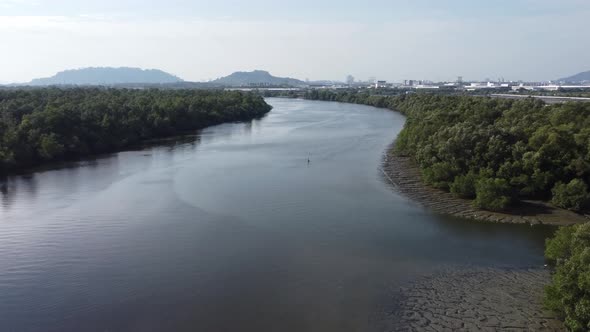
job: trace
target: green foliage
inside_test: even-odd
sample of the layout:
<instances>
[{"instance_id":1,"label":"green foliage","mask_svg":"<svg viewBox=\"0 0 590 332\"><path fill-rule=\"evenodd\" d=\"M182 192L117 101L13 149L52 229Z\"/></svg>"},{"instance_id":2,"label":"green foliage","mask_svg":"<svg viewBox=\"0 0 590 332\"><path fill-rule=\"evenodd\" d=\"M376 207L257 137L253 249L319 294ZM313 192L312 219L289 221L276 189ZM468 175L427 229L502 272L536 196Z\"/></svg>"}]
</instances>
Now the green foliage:
<instances>
[{"instance_id":1,"label":"green foliage","mask_svg":"<svg viewBox=\"0 0 590 332\"><path fill-rule=\"evenodd\" d=\"M121 149L146 139L155 138L178 134L216 124L229 121L247 120L264 115L271 109L261 97L246 93L231 91L181 90L160 90L154 89L144 90L85 88L62 89L54 88L37 89L14 89L0 90L0 174L16 169L35 165L47 161L78 157Z\"/></svg>"},{"instance_id":2,"label":"green foliage","mask_svg":"<svg viewBox=\"0 0 590 332\"><path fill-rule=\"evenodd\" d=\"M42 158L46 160L50 160L58 157L62 155L64 151L64 146L58 142L56 135L53 133L49 134L44 134L40 139L40 145L38 149L38 153Z\"/></svg>"},{"instance_id":3,"label":"green foliage","mask_svg":"<svg viewBox=\"0 0 590 332\"><path fill-rule=\"evenodd\" d=\"M579 211L586 207L590 201L590 195L588 192L588 188L585 182L579 179L574 179L567 184L560 182L555 185L552 191L553 195L552 202L557 206L575 211Z\"/></svg>"},{"instance_id":4,"label":"green foliage","mask_svg":"<svg viewBox=\"0 0 590 332\"><path fill-rule=\"evenodd\" d=\"M511 187L505 179L493 178L483 178L476 182L476 197L474 203L476 207L492 211L501 211L506 209L511 204Z\"/></svg>"},{"instance_id":5,"label":"green foliage","mask_svg":"<svg viewBox=\"0 0 590 332\"><path fill-rule=\"evenodd\" d=\"M574 225L573 227L562 227L555 233L554 237L546 241L545 256L552 264L556 264L558 260L562 259L566 257L570 257L572 253L571 243L572 236L576 229Z\"/></svg>"},{"instance_id":6,"label":"green foliage","mask_svg":"<svg viewBox=\"0 0 590 332\"><path fill-rule=\"evenodd\" d=\"M556 205L575 210L584 209L589 203L588 185L590 181L590 104L581 102L547 105L539 100L503 100L491 98L418 93L409 95L387 96L372 96L367 93L318 91L306 94L304 98L364 104L398 110L407 116L407 121L396 142L396 147L401 153L413 157L421 169L427 183L442 188L448 185L454 194L464 197L475 197L474 204L482 209L503 210L511 203L514 194L518 198L551 198ZM556 268L551 285L546 288L546 306L560 314L571 331L590 331L590 223L561 229L547 242L546 257Z\"/></svg>"},{"instance_id":7,"label":"green foliage","mask_svg":"<svg viewBox=\"0 0 590 332\"><path fill-rule=\"evenodd\" d=\"M476 185L478 177L475 173L471 172L465 175L460 175L456 176L453 183L451 184L450 189L451 193L459 197L468 199L472 199L476 197Z\"/></svg>"},{"instance_id":8,"label":"green foliage","mask_svg":"<svg viewBox=\"0 0 590 332\"><path fill-rule=\"evenodd\" d=\"M457 171L452 167L454 166L448 163L443 162L441 163L436 163L422 170L424 181L429 184L438 189L449 190L450 184L453 180Z\"/></svg>"},{"instance_id":9,"label":"green foliage","mask_svg":"<svg viewBox=\"0 0 590 332\"><path fill-rule=\"evenodd\" d=\"M561 228L552 239L547 240L546 251L546 257L556 267L550 285L546 287L545 304L548 308L558 313L565 321L566 327L571 331L588 331L590 327L590 223Z\"/></svg>"},{"instance_id":10,"label":"green foliage","mask_svg":"<svg viewBox=\"0 0 590 332\"><path fill-rule=\"evenodd\" d=\"M548 105L537 99L513 100L431 93L421 93L390 95L372 95L368 92L316 90L305 93L305 98L364 104L398 110L407 116L407 121L396 142L396 149L401 153L412 157L420 167L426 182L438 188L447 189L462 197L473 197L472 185L473 175L465 179L468 174L477 174L481 177L504 179L514 194L513 199L550 199L556 193L552 190L558 182L569 183L573 178L580 182L566 190L557 190L568 194L554 200L558 205L573 209L584 208L584 193L581 184L590 184L590 103L576 102ZM504 205L506 199L494 200L496 206ZM486 202L480 201L475 205L488 206Z\"/></svg>"}]
</instances>

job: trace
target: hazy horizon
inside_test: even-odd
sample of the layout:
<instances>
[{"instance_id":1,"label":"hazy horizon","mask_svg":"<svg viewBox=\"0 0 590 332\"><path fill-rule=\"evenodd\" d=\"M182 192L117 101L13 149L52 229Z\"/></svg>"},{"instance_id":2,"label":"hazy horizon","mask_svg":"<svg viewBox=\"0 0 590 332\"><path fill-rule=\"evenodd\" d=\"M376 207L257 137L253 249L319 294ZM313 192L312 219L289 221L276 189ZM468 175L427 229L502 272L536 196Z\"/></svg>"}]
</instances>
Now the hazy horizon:
<instances>
[{"instance_id":1,"label":"hazy horizon","mask_svg":"<svg viewBox=\"0 0 590 332\"><path fill-rule=\"evenodd\" d=\"M279 3L263 0L252 0L245 6L236 0L214 2L179 0L168 1L106 0L101 2L62 0L0 0L0 41L5 49L0 62L0 82L28 82L34 78L49 77L62 70L90 67L137 67L145 69L160 69L188 81L207 81L238 71L265 70L276 76L315 80L342 80L349 74L362 81L370 77L392 81L410 79L453 80L461 74L466 80L495 79L502 77L508 80L550 80L589 70L590 44L585 41L586 22L590 14L590 2L579 0L554 1L540 0L504 0L486 3L458 0L441 3L433 0L403 1L377 0L370 5L348 1L317 1L303 0L296 3Z\"/></svg>"}]
</instances>

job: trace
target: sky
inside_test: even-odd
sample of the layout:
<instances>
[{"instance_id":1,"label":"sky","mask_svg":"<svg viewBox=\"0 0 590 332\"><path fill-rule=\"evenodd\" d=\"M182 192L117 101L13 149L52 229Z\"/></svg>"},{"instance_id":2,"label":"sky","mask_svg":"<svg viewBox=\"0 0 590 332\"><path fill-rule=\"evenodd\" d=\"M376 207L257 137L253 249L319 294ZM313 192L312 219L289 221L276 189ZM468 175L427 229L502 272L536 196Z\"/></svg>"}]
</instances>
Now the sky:
<instances>
[{"instance_id":1,"label":"sky","mask_svg":"<svg viewBox=\"0 0 590 332\"><path fill-rule=\"evenodd\" d=\"M497 79L538 81L556 79L590 69L590 39L589 35L590 0L374 0L370 1L324 0L273 1L269 0L141 0L0 0L0 82L27 82L34 78L50 76L61 70L99 66L157 68L191 81L205 81L227 75L232 72L259 69L270 71L273 75L315 80L323 79L342 80L350 74L361 81L370 77L397 82L407 79L454 80L461 75L467 80Z\"/></svg>"}]
</instances>

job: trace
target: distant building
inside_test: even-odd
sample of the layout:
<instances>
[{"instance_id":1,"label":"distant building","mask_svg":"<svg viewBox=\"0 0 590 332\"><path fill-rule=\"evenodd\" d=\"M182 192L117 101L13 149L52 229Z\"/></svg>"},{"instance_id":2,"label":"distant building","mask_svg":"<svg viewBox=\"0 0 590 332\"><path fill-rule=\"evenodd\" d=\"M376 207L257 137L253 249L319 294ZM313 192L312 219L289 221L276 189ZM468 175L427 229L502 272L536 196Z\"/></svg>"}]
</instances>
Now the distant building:
<instances>
[{"instance_id":1,"label":"distant building","mask_svg":"<svg viewBox=\"0 0 590 332\"><path fill-rule=\"evenodd\" d=\"M509 89L511 85L508 83L483 82L482 82L473 82L463 87L468 91L473 91L487 89Z\"/></svg>"},{"instance_id":2,"label":"distant building","mask_svg":"<svg viewBox=\"0 0 590 332\"><path fill-rule=\"evenodd\" d=\"M413 87L423 85L427 85L433 83L429 81L419 80L404 80L404 81L403 85L406 87Z\"/></svg>"},{"instance_id":3,"label":"distant building","mask_svg":"<svg viewBox=\"0 0 590 332\"><path fill-rule=\"evenodd\" d=\"M387 82L388 81L378 80L375 84L375 88L384 88L388 87Z\"/></svg>"},{"instance_id":4,"label":"distant building","mask_svg":"<svg viewBox=\"0 0 590 332\"><path fill-rule=\"evenodd\" d=\"M265 82L261 82L257 83L249 83L245 86L252 87L267 87L272 85L271 83Z\"/></svg>"},{"instance_id":5,"label":"distant building","mask_svg":"<svg viewBox=\"0 0 590 332\"><path fill-rule=\"evenodd\" d=\"M520 89L531 91L557 91L560 89L590 89L590 85L554 85L556 84L543 85L527 84L521 83L518 85L512 86L512 90L515 91L522 90Z\"/></svg>"}]
</instances>

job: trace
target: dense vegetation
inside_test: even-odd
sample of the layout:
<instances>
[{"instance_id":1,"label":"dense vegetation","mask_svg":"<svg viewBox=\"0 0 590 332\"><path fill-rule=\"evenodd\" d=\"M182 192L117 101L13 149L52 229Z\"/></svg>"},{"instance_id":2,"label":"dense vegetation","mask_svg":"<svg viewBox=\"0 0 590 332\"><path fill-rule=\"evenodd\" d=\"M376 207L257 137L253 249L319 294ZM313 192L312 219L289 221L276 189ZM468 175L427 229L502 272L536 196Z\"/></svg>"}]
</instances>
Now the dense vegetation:
<instances>
[{"instance_id":1,"label":"dense vegetation","mask_svg":"<svg viewBox=\"0 0 590 332\"><path fill-rule=\"evenodd\" d=\"M512 100L478 97L419 94L388 96L352 92L308 91L304 97L311 99L349 102L396 109L407 115L407 123L397 139L396 149L414 158L421 170L425 181L431 185L451 192L460 197L474 199L474 205L484 209L501 210L519 199L528 198L551 199L555 205L576 211L587 210L590 199L588 187L590 180L590 103L572 103L548 105L537 99ZM590 331L590 222L582 225L561 228L553 239L547 241L546 256L555 268L551 283L546 289L546 306L559 314L570 331Z\"/></svg>"},{"instance_id":2,"label":"dense vegetation","mask_svg":"<svg viewBox=\"0 0 590 332\"><path fill-rule=\"evenodd\" d=\"M548 307L560 314L569 330L574 331L590 331L590 224L587 224L561 228L553 239L547 241L546 256L556 268L551 284L546 289L546 295L545 302Z\"/></svg>"},{"instance_id":3,"label":"dense vegetation","mask_svg":"<svg viewBox=\"0 0 590 332\"><path fill-rule=\"evenodd\" d=\"M375 95L350 91L341 93L313 90L306 93L305 97L309 99L340 101L396 109L407 115L407 121L395 144L398 151L414 158L421 170L425 182L434 187L449 191L461 197L474 199L474 205L488 210L502 210L521 199L551 199L555 205L576 211L584 210L590 201L588 186L590 182L590 103L572 103L548 105L537 99L513 100L434 94L415 94L391 96Z\"/></svg>"},{"instance_id":4,"label":"dense vegetation","mask_svg":"<svg viewBox=\"0 0 590 332\"><path fill-rule=\"evenodd\" d=\"M524 95L546 96L567 97L577 97L590 98L590 89L567 89L561 88L556 91L521 91L511 92L509 93Z\"/></svg>"},{"instance_id":5,"label":"dense vegetation","mask_svg":"<svg viewBox=\"0 0 590 332\"><path fill-rule=\"evenodd\" d=\"M192 90L140 90L84 88L67 89L47 88L49 89L0 90L0 173L35 165L45 161L67 159L120 149L138 143L143 140L173 135L215 124L230 121L246 120L261 116L268 112L271 107L260 97L248 93L236 92Z\"/></svg>"}]
</instances>

